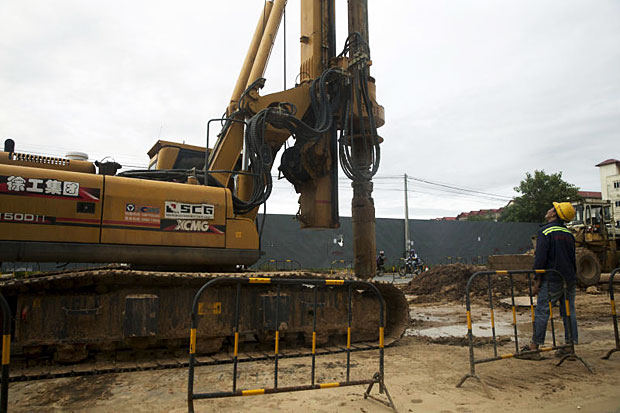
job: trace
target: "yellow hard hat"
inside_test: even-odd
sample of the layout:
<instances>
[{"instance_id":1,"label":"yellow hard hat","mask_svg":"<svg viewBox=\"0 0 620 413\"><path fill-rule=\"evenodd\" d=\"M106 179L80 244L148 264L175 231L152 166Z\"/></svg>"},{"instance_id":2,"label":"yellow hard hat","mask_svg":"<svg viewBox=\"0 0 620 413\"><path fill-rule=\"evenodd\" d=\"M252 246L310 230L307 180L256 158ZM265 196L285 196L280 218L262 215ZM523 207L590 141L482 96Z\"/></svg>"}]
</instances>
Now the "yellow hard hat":
<instances>
[{"instance_id":1,"label":"yellow hard hat","mask_svg":"<svg viewBox=\"0 0 620 413\"><path fill-rule=\"evenodd\" d=\"M553 205L559 218L567 222L572 220L575 216L575 210L570 202L563 202L559 203L557 202L553 202Z\"/></svg>"}]
</instances>

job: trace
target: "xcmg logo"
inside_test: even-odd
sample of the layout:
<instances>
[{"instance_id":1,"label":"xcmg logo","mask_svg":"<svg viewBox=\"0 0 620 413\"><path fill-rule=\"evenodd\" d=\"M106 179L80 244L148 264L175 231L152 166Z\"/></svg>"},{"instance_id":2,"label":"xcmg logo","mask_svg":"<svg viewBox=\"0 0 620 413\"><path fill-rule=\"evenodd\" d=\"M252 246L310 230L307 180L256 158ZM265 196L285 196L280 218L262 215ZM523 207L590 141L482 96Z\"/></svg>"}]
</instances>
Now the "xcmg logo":
<instances>
[{"instance_id":1,"label":"xcmg logo","mask_svg":"<svg viewBox=\"0 0 620 413\"><path fill-rule=\"evenodd\" d=\"M177 231L202 232L206 232L209 231L209 221L193 220L177 220L176 228L175 226L174 230Z\"/></svg>"}]
</instances>

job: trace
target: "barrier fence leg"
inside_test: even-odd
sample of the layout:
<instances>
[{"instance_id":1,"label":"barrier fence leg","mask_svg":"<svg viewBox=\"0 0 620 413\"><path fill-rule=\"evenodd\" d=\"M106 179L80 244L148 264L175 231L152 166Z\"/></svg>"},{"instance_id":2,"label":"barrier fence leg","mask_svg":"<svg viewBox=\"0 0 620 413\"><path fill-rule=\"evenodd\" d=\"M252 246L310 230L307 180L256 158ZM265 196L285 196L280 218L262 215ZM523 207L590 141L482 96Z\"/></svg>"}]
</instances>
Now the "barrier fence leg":
<instances>
[{"instance_id":1,"label":"barrier fence leg","mask_svg":"<svg viewBox=\"0 0 620 413\"><path fill-rule=\"evenodd\" d=\"M393 411L399 413L391 397L379 372L376 372L373 377L373 380L377 380L370 383L370 384L363 396L365 399L369 398L379 402L393 409ZM375 383L378 383L380 387L384 390L379 393L385 393L388 400L387 402L370 394L371 391Z\"/></svg>"},{"instance_id":2,"label":"barrier fence leg","mask_svg":"<svg viewBox=\"0 0 620 413\"><path fill-rule=\"evenodd\" d=\"M351 334L352 312L352 285L349 285L348 290L348 319L347 324L348 322L347 331L347 361L346 368L347 366L346 375L346 382L350 381L350 367L351 345Z\"/></svg>"},{"instance_id":3,"label":"barrier fence leg","mask_svg":"<svg viewBox=\"0 0 620 413\"><path fill-rule=\"evenodd\" d=\"M514 289L514 282L513 275L509 274L510 281L511 295L512 311L513 321L514 333L516 352L517 354L520 351L518 337L518 330L516 312L515 294Z\"/></svg>"},{"instance_id":4,"label":"barrier fence leg","mask_svg":"<svg viewBox=\"0 0 620 413\"><path fill-rule=\"evenodd\" d=\"M535 309L533 301L532 274L528 274L528 283L529 293L530 309L531 313L532 329L532 337L534 337L535 331Z\"/></svg>"},{"instance_id":5,"label":"barrier fence leg","mask_svg":"<svg viewBox=\"0 0 620 413\"><path fill-rule=\"evenodd\" d=\"M490 274L487 274L487 276L489 295L490 315L491 319L492 335L494 350L494 356L497 357L498 355L496 335L496 332L494 320L494 311L492 291L492 285L491 278Z\"/></svg>"},{"instance_id":6,"label":"barrier fence leg","mask_svg":"<svg viewBox=\"0 0 620 413\"><path fill-rule=\"evenodd\" d=\"M392 408L396 413L397 410L384 382L384 327L385 303L379 291L375 288L375 289L380 301L380 309L379 318L380 322L379 327L379 371L374 374L372 381L364 394L364 399L370 398ZM385 393L388 400L387 402L371 395L370 393L375 383L379 384L379 393L381 394Z\"/></svg>"},{"instance_id":7,"label":"barrier fence leg","mask_svg":"<svg viewBox=\"0 0 620 413\"><path fill-rule=\"evenodd\" d=\"M235 314L235 323L234 338L233 361L233 379L232 390L234 393L237 389L238 360L239 331L240 302L241 288L241 284L238 282L236 291Z\"/></svg>"},{"instance_id":8,"label":"barrier fence leg","mask_svg":"<svg viewBox=\"0 0 620 413\"><path fill-rule=\"evenodd\" d=\"M189 370L188 389L188 413L194 413L193 395L194 373L194 361L195 363L194 355L190 350Z\"/></svg>"},{"instance_id":9,"label":"barrier fence leg","mask_svg":"<svg viewBox=\"0 0 620 413\"><path fill-rule=\"evenodd\" d=\"M315 383L315 379L316 357L316 330L317 310L318 304L317 306L318 294L318 286L314 286L314 291L313 314L313 321L312 344L312 356L311 379L311 383L314 387Z\"/></svg>"},{"instance_id":10,"label":"barrier fence leg","mask_svg":"<svg viewBox=\"0 0 620 413\"><path fill-rule=\"evenodd\" d=\"M615 352L620 350L620 338L617 318L615 304L613 283L615 274L617 273L617 270L611 274L608 288L610 299L612 319L614 329L615 339L615 347L607 352L606 355L601 358L607 360Z\"/></svg>"},{"instance_id":11,"label":"barrier fence leg","mask_svg":"<svg viewBox=\"0 0 620 413\"><path fill-rule=\"evenodd\" d=\"M567 289L566 282L564 282L563 295L565 307L565 312L564 317L565 323L565 327L567 331L567 340L570 345L568 354L564 355L556 365L556 366L560 366L564 361L568 359L575 360L579 360L587 369L590 373L594 373L592 369L584 359L579 356L575 353L575 343L573 337L570 303Z\"/></svg>"},{"instance_id":12,"label":"barrier fence leg","mask_svg":"<svg viewBox=\"0 0 620 413\"><path fill-rule=\"evenodd\" d=\"M466 294L467 322L468 332L470 373L463 376L459 382L456 387L459 389L468 378L474 378L480 383L488 398L493 399L493 398L485 382L475 373L474 348L472 327L471 314L471 303L469 293L469 288L468 286Z\"/></svg>"},{"instance_id":13,"label":"barrier fence leg","mask_svg":"<svg viewBox=\"0 0 620 413\"><path fill-rule=\"evenodd\" d=\"M8 304L5 298L0 293L0 306L2 310L3 323L2 342L2 361L0 399L0 412L7 412L8 410L9 376L10 356L11 335L10 333L11 325L10 327L11 313Z\"/></svg>"},{"instance_id":14,"label":"barrier fence leg","mask_svg":"<svg viewBox=\"0 0 620 413\"><path fill-rule=\"evenodd\" d=\"M275 338L274 361L274 388L277 389L278 387L278 372L279 350L279 315L280 293L280 284L278 284L277 287L276 303L275 320Z\"/></svg>"},{"instance_id":15,"label":"barrier fence leg","mask_svg":"<svg viewBox=\"0 0 620 413\"><path fill-rule=\"evenodd\" d=\"M0 411L3 412L8 412L8 403L9 381L9 364L8 357L5 356L6 353L3 353L2 372L1 371L2 376L1 380L2 386L1 390ZM5 335L5 337L8 337L10 347L10 335Z\"/></svg>"},{"instance_id":16,"label":"barrier fence leg","mask_svg":"<svg viewBox=\"0 0 620 413\"><path fill-rule=\"evenodd\" d=\"M481 385L484 391L488 398L493 399L494 399L488 387L484 381L476 374L473 367L473 363L469 363L472 364L471 368L471 372L463 376L459 382L456 387L460 388L468 378L472 378L478 381Z\"/></svg>"}]
</instances>

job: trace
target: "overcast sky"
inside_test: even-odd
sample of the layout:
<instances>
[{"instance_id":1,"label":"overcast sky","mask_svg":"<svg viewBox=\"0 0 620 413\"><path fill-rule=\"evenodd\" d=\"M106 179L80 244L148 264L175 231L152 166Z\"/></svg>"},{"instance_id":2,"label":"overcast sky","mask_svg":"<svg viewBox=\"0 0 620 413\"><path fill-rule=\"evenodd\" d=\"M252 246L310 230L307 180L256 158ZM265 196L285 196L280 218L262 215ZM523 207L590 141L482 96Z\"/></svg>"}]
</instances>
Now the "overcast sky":
<instances>
[{"instance_id":1,"label":"overcast sky","mask_svg":"<svg viewBox=\"0 0 620 413\"><path fill-rule=\"evenodd\" d=\"M447 1L435 0L369 0L370 15L371 74L376 78L378 102L385 107L386 123L378 132L385 140L374 195L377 217L402 217L404 213L403 174L418 179L409 181L410 218L424 219L455 215L459 212L504 206L527 171L562 172L564 179L584 190L601 191L597 163L610 158L620 159L620 1L590 0ZM0 2L0 139L14 138L18 151L62 155L69 150L86 152L94 160L110 156L127 167L146 167L147 151L158 138L204 146L206 120L220 116L226 107L264 0L208 1L117 1L57 0L50 2L24 0ZM286 21L286 87L292 87L299 69L299 1L289 0ZM284 89L283 29L281 25L262 95ZM296 195L289 182L278 181L267 206L267 212L293 214L297 211ZM346 38L346 1L337 0L338 49ZM350 184L341 173L340 192L341 215L350 215ZM466 195L421 180L474 190Z\"/></svg>"}]
</instances>

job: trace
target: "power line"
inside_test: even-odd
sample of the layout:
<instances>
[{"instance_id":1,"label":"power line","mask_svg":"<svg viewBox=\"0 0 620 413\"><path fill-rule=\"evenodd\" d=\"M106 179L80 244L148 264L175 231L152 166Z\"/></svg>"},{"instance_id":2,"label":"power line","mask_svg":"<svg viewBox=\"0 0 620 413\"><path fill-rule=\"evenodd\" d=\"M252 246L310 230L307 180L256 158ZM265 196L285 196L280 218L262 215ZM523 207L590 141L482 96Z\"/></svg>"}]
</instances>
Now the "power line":
<instances>
[{"instance_id":1,"label":"power line","mask_svg":"<svg viewBox=\"0 0 620 413\"><path fill-rule=\"evenodd\" d=\"M435 194L443 196L450 195L458 195L462 197L466 197L473 198L489 200L499 202L507 202L506 198L479 194L480 193L470 192L464 191L454 190L447 188L428 186L413 188L412 192L422 193L426 191Z\"/></svg>"},{"instance_id":2,"label":"power line","mask_svg":"<svg viewBox=\"0 0 620 413\"><path fill-rule=\"evenodd\" d=\"M471 193L474 193L482 195L496 198L500 198L506 200L510 200L513 198L507 196L495 194L466 188L460 187L454 185L437 182L432 181L420 178L412 177L407 177L409 179L427 184L450 189L453 190Z\"/></svg>"},{"instance_id":3,"label":"power line","mask_svg":"<svg viewBox=\"0 0 620 413\"><path fill-rule=\"evenodd\" d=\"M410 188L409 192L420 194L445 197L466 199L482 201L492 201L505 203L513 198L506 196L498 195L480 191L467 189L451 185L424 180L412 179L414 188ZM401 193L405 191L400 186L400 181L404 177L402 176L381 176L382 182L374 182L373 192L397 192ZM339 190L351 190L350 185L344 185L345 182L350 182L349 178L341 178L338 186ZM277 179L274 183L289 184ZM392 180L395 182L383 182L386 180Z\"/></svg>"},{"instance_id":4,"label":"power line","mask_svg":"<svg viewBox=\"0 0 620 413\"><path fill-rule=\"evenodd\" d=\"M432 189L428 191L418 190L413 190L409 189L409 192L417 194L428 195L437 197L465 199L474 201L485 202L491 201L505 203L505 201L493 198L480 196L473 194L448 192L436 191ZM377 188L373 189L373 193L398 192L403 193L405 189L393 189ZM339 185L339 191L350 191L353 189L348 186L343 186ZM294 190L292 186L288 186L283 182L280 183L284 185L278 187L279 191L288 188Z\"/></svg>"}]
</instances>

